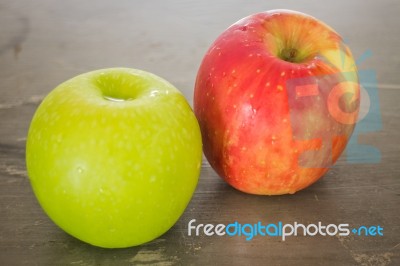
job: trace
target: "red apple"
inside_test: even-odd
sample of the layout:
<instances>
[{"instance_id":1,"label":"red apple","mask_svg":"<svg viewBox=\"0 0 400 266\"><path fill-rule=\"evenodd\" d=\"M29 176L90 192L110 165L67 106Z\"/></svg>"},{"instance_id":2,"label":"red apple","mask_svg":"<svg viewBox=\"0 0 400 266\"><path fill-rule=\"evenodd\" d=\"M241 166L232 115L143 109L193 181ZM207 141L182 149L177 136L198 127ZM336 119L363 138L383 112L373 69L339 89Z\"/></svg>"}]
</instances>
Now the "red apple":
<instances>
[{"instance_id":1,"label":"red apple","mask_svg":"<svg viewBox=\"0 0 400 266\"><path fill-rule=\"evenodd\" d=\"M357 119L360 99L357 71L351 52L342 39L332 28L312 17L298 12L286 10L273 10L252 15L240 20L223 32L212 45L206 54L199 69L195 86L194 103L194 111L199 121L203 137L204 152L211 165L224 180L237 189L248 193L270 195L294 193L312 184L325 174L343 151L353 131Z\"/></svg>"}]
</instances>

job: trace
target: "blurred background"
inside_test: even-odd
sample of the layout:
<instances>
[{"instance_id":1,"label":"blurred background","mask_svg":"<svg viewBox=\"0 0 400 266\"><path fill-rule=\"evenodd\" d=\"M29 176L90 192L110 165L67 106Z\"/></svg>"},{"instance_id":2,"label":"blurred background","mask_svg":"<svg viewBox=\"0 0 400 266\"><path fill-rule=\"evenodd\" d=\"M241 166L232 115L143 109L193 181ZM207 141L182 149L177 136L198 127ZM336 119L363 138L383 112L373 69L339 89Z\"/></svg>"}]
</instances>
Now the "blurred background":
<instances>
[{"instance_id":1,"label":"blurred background","mask_svg":"<svg viewBox=\"0 0 400 266\"><path fill-rule=\"evenodd\" d=\"M56 1L0 0L0 265L130 265L134 264L185 265L267 264L272 265L400 265L399 216L398 212L400 189L399 135L400 65L400 0L328 1L217 0L189 1L178 0L120 1ZM277 8L293 9L309 14L325 22L341 34L359 61L359 68L374 70L378 79L379 98L371 100L380 101L381 107L383 130L363 137L362 141L372 141L382 152L381 164L349 165L342 160L320 181L311 187L292 196L272 197L259 197L247 195L234 190L221 181L210 167L204 163L200 182L195 195L183 217L168 233L148 245L124 250L105 250L92 247L70 237L57 228L43 213L33 196L26 173L24 159L25 139L30 120L43 97L60 83L78 74L96 69L121 66L141 69L152 72L168 80L183 92L188 101L192 103L194 81L203 55L218 35L237 20L254 13ZM385 238L314 238L298 237L285 242L269 238L258 238L248 243L242 238L187 237L186 227L191 218L206 223L224 223L238 220L249 221L297 221L307 223L322 221L336 223L385 225Z\"/></svg>"},{"instance_id":2,"label":"blurred background","mask_svg":"<svg viewBox=\"0 0 400 266\"><path fill-rule=\"evenodd\" d=\"M400 59L398 51L400 44L399 15L400 5L399 1L349 1L341 0L328 2L314 1L264 1L256 0L183 1L178 0L170 1L81 1L77 0L65 1L21 1L1 0L0 5L0 104L9 104L46 94L61 82L78 74L95 69L122 66L143 69L164 77L184 92L190 102L192 98L194 82L201 60L207 49L219 34L236 21L253 13L276 8L287 8L307 13L325 22L339 32L351 48L356 59L368 50L373 51L373 55L359 67L378 69L379 82L385 84L399 84L399 75Z\"/></svg>"}]
</instances>

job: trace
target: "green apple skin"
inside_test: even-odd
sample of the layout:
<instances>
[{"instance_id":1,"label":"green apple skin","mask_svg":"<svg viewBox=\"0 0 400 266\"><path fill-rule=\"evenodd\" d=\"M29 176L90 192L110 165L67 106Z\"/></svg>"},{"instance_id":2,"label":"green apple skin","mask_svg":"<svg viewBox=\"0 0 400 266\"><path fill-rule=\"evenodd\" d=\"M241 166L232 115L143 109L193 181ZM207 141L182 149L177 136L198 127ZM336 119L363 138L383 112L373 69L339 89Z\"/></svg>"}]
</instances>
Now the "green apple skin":
<instances>
[{"instance_id":1,"label":"green apple skin","mask_svg":"<svg viewBox=\"0 0 400 266\"><path fill-rule=\"evenodd\" d=\"M168 82L150 73L138 70L125 68L111 68L86 73L73 78L61 84L46 97L38 108L32 120L27 138L26 155L27 170L33 190L40 204L49 217L60 227L69 234L92 245L108 248L119 248L139 245L157 238L171 228L183 213L193 194L197 184L200 172L202 153L201 135L198 123L189 105L182 94Z\"/></svg>"}]
</instances>

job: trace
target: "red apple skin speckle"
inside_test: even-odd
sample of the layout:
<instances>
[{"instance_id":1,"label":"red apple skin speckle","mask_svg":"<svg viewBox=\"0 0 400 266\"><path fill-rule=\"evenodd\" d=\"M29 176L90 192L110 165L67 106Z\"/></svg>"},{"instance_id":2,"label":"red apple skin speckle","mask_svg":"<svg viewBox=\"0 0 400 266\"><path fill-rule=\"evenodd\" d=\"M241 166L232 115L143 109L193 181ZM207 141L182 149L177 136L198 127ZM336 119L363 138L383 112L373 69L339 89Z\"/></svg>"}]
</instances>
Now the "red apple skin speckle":
<instances>
[{"instance_id":1,"label":"red apple skin speckle","mask_svg":"<svg viewBox=\"0 0 400 266\"><path fill-rule=\"evenodd\" d=\"M204 152L211 165L224 180L237 189L252 194L276 195L296 192L312 184L328 171L329 167L336 161L344 149L354 129L360 99L357 72L351 53L338 34L327 25L309 16L300 13L284 10L278 10L255 14L243 19L234 24L219 36L209 49L200 66L195 84L194 109L202 131ZM300 51L305 49L310 55L301 62L287 62L276 56L279 49L279 39ZM333 92L342 93L342 97L331 96Z\"/></svg>"}]
</instances>

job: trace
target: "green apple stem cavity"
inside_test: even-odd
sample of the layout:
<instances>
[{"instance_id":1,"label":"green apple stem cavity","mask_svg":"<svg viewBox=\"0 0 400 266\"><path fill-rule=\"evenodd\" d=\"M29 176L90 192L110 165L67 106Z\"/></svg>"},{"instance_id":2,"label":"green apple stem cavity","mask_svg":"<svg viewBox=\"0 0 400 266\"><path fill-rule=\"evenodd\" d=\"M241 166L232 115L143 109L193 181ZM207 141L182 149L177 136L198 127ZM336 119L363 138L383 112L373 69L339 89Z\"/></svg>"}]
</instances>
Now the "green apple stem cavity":
<instances>
[{"instance_id":1,"label":"green apple stem cavity","mask_svg":"<svg viewBox=\"0 0 400 266\"><path fill-rule=\"evenodd\" d=\"M142 93L147 91L149 87L148 82L139 76L131 73L127 73L102 73L101 75L94 77L94 83L100 91L104 98L107 100L118 102L127 101L131 101L137 99Z\"/></svg>"}]
</instances>

